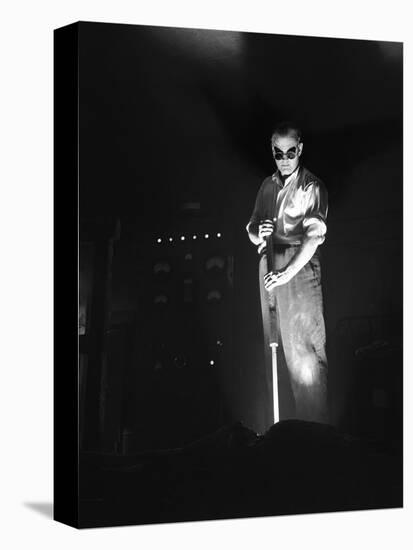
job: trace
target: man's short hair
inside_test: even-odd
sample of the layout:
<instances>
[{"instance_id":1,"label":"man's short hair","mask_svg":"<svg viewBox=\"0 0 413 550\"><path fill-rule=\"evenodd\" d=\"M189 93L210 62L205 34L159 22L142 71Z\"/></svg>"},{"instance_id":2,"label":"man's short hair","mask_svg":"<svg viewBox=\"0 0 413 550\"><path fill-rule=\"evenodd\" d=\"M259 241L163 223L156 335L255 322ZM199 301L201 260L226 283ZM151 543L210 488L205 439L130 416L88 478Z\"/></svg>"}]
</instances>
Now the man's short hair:
<instances>
[{"instance_id":1,"label":"man's short hair","mask_svg":"<svg viewBox=\"0 0 413 550\"><path fill-rule=\"evenodd\" d=\"M298 125L291 121L284 121L277 124L274 128L271 135L271 143L273 144L274 140L274 136L284 137L291 135L291 134L295 136L298 142L302 142L302 134L301 130Z\"/></svg>"}]
</instances>

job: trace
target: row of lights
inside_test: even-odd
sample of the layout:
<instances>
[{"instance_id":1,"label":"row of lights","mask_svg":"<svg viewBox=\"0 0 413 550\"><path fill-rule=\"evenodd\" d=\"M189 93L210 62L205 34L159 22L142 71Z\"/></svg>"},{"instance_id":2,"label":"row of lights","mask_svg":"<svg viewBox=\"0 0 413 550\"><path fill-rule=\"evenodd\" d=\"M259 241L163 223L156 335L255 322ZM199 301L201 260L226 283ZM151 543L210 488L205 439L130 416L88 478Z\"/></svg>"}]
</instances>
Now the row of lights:
<instances>
[{"instance_id":1,"label":"row of lights","mask_svg":"<svg viewBox=\"0 0 413 550\"><path fill-rule=\"evenodd\" d=\"M163 240L160 236L158 239L157 237L157 243L159 243L159 244L163 242ZM210 238L210 235L207 233L203 235L204 238L206 239ZM170 238L165 239L165 241L173 242L173 237L168 237ZM217 238L221 238L223 236L222 235L219 231L216 235ZM181 241L185 241L187 239L186 238L183 234L180 238ZM191 239L196 240L198 237L197 235L193 235ZM200 238L202 238L202 236L201 235ZM190 239L190 237L187 238Z\"/></svg>"}]
</instances>

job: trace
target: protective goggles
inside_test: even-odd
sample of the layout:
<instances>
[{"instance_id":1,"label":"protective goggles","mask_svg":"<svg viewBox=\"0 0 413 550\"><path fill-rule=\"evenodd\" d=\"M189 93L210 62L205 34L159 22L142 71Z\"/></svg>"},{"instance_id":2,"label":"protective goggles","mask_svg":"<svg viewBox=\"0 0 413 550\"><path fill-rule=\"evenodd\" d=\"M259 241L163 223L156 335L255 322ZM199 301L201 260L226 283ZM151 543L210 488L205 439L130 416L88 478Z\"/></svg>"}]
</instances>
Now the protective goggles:
<instances>
[{"instance_id":1,"label":"protective goggles","mask_svg":"<svg viewBox=\"0 0 413 550\"><path fill-rule=\"evenodd\" d=\"M284 153L280 150L273 147L273 155L276 161L277 160L289 159L290 160L295 159L298 154L298 148L294 147L289 150L285 153Z\"/></svg>"}]
</instances>

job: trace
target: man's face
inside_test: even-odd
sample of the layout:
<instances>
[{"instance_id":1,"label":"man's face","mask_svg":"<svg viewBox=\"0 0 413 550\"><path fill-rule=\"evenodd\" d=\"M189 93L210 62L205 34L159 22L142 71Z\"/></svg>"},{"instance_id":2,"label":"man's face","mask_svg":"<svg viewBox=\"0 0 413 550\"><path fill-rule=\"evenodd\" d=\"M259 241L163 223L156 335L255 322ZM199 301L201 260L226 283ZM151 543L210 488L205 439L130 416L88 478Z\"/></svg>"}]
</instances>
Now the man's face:
<instances>
[{"instance_id":1,"label":"man's face","mask_svg":"<svg viewBox=\"0 0 413 550\"><path fill-rule=\"evenodd\" d=\"M293 135L282 136L274 135L272 139L272 146L275 162L282 176L289 176L297 167L299 163L299 158L302 152L303 143L299 142L295 136ZM293 157L295 158L288 158Z\"/></svg>"}]
</instances>

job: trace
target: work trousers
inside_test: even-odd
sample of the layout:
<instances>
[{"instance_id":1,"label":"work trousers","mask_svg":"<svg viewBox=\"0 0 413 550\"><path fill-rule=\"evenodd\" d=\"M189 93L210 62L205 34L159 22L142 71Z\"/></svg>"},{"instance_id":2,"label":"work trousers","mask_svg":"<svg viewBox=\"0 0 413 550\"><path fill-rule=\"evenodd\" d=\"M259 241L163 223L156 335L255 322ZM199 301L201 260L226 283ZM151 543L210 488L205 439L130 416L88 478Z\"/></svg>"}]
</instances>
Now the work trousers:
<instances>
[{"instance_id":1,"label":"work trousers","mask_svg":"<svg viewBox=\"0 0 413 550\"><path fill-rule=\"evenodd\" d=\"M270 314L276 315L277 339L278 386L280 406L280 420L290 417L309 421L328 422L327 390L327 367L325 327L323 313L323 301L321 285L321 272L319 255L317 251L310 261L287 283L268 291L264 287L264 275L268 272L266 254L261 257L259 265L259 276L265 351L265 382L267 398L272 402L272 363L270 343ZM285 267L298 249L294 246L276 246L274 254L274 263L277 270ZM288 390L293 397L293 413L282 411L285 401L285 394Z\"/></svg>"}]
</instances>

